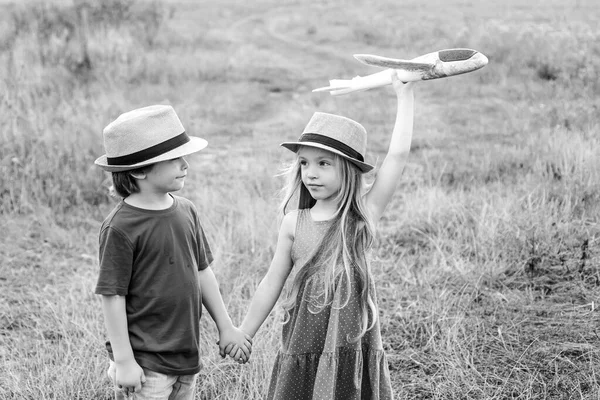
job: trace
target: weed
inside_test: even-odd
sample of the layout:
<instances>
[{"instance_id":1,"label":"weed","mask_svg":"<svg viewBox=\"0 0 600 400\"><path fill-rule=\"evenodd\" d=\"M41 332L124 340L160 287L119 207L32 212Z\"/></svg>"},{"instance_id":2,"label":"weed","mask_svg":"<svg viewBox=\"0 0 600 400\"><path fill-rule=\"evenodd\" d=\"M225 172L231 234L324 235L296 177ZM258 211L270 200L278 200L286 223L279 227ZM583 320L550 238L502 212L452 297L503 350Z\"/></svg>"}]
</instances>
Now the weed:
<instances>
[{"instance_id":1,"label":"weed","mask_svg":"<svg viewBox=\"0 0 600 400\"><path fill-rule=\"evenodd\" d=\"M93 293L97 269L97 228L115 203L106 192L107 175L92 165L103 152L101 129L122 112L151 103L173 104L190 134L207 138L210 146L190 159L190 175L182 194L198 205L216 258L213 267L232 318L238 324L273 255L279 218L276 212L277 170L291 154L278 150L279 142L296 138L315 108L359 119L369 131L369 158L379 165L387 147L395 110L393 93L384 88L337 98L309 92L327 79L348 73L363 75L373 72L352 60L352 53L367 52L398 58L410 58L446 47L472 47L488 55L491 64L471 75L416 84L415 144L398 190L381 223L373 255L383 337L397 399L537 399L598 398L598 337L600 176L598 126L600 56L595 2L580 0L575 7L557 0L549 0L543 9L515 2L449 2L448 7L426 2L371 2L285 3L145 2L127 0L0 4L0 207L0 399L110 399L113 391L106 377L105 333L98 298ZM260 399L266 391L280 334L280 315L273 313L258 333L250 364L243 366L219 358L215 345L217 330L208 316L201 321L203 357L198 399Z\"/></svg>"}]
</instances>

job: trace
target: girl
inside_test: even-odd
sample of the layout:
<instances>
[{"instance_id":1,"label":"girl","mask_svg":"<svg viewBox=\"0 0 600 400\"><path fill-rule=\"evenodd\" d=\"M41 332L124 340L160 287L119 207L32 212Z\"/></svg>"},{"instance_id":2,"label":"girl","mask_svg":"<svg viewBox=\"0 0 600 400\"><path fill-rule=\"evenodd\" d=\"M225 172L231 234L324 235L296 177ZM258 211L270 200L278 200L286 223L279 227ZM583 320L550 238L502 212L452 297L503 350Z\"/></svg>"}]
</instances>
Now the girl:
<instances>
[{"instance_id":1,"label":"girl","mask_svg":"<svg viewBox=\"0 0 600 400\"><path fill-rule=\"evenodd\" d=\"M321 399L325 400L392 399L389 371L381 341L375 290L367 256L374 237L374 227L390 200L399 180L409 153L413 127L413 96L412 83L403 84L393 72L393 86L398 98L397 115L388 153L370 189L365 191L363 175L374 167L364 162L367 138L365 129L355 121L340 116L316 112L311 118L298 142L286 142L281 145L297 153L297 158L290 170L286 196L282 206L284 214L273 259L268 272L259 285L240 329L253 337L274 306L293 267L296 272L289 294L283 304L286 315L282 331L282 346L277 355L268 392L268 399ZM291 201L299 193L298 209L285 213ZM242 354L235 345L224 350L235 357Z\"/></svg>"}]
</instances>

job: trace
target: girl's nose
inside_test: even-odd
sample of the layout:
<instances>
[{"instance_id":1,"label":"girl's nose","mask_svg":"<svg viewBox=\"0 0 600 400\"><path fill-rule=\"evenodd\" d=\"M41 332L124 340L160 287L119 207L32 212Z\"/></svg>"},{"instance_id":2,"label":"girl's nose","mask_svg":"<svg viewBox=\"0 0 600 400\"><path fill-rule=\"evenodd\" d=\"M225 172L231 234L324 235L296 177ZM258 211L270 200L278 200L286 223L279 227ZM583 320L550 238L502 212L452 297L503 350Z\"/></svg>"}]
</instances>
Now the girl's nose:
<instances>
[{"instance_id":1,"label":"girl's nose","mask_svg":"<svg viewBox=\"0 0 600 400\"><path fill-rule=\"evenodd\" d=\"M189 163L187 161L184 157L181 157L181 161L182 169L184 169L184 170L188 168L189 167Z\"/></svg>"}]
</instances>

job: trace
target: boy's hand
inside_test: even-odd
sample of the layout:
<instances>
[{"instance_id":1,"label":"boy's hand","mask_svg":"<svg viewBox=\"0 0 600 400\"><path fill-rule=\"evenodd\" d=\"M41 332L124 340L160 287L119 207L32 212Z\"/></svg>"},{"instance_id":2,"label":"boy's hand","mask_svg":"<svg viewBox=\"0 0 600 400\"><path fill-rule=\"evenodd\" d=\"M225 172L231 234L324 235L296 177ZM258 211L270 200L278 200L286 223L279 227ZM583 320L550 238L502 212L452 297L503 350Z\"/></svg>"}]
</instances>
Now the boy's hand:
<instances>
[{"instance_id":1,"label":"boy's hand","mask_svg":"<svg viewBox=\"0 0 600 400\"><path fill-rule=\"evenodd\" d=\"M219 343L220 355L224 358L227 354L236 361L241 364L246 363L250 357L252 349L252 338L248 335L238 328L233 326L230 328L221 332L220 333Z\"/></svg>"},{"instance_id":2,"label":"boy's hand","mask_svg":"<svg viewBox=\"0 0 600 400\"><path fill-rule=\"evenodd\" d=\"M127 396L133 393L140 391L142 386L146 381L146 380L143 370L134 359L129 361L116 363L111 363L108 373L117 388L118 388Z\"/></svg>"}]
</instances>

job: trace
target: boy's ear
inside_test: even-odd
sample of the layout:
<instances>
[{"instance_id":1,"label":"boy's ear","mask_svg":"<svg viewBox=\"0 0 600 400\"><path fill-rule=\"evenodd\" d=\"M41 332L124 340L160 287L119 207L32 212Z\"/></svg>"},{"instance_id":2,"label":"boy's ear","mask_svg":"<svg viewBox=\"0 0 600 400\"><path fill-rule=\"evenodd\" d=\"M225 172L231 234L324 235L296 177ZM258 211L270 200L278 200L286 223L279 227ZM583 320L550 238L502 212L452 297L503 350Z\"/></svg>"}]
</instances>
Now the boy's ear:
<instances>
[{"instance_id":1,"label":"boy's ear","mask_svg":"<svg viewBox=\"0 0 600 400\"><path fill-rule=\"evenodd\" d=\"M130 172L130 175L134 178L140 180L142 180L146 178L146 172L144 171L136 171L134 172Z\"/></svg>"}]
</instances>

